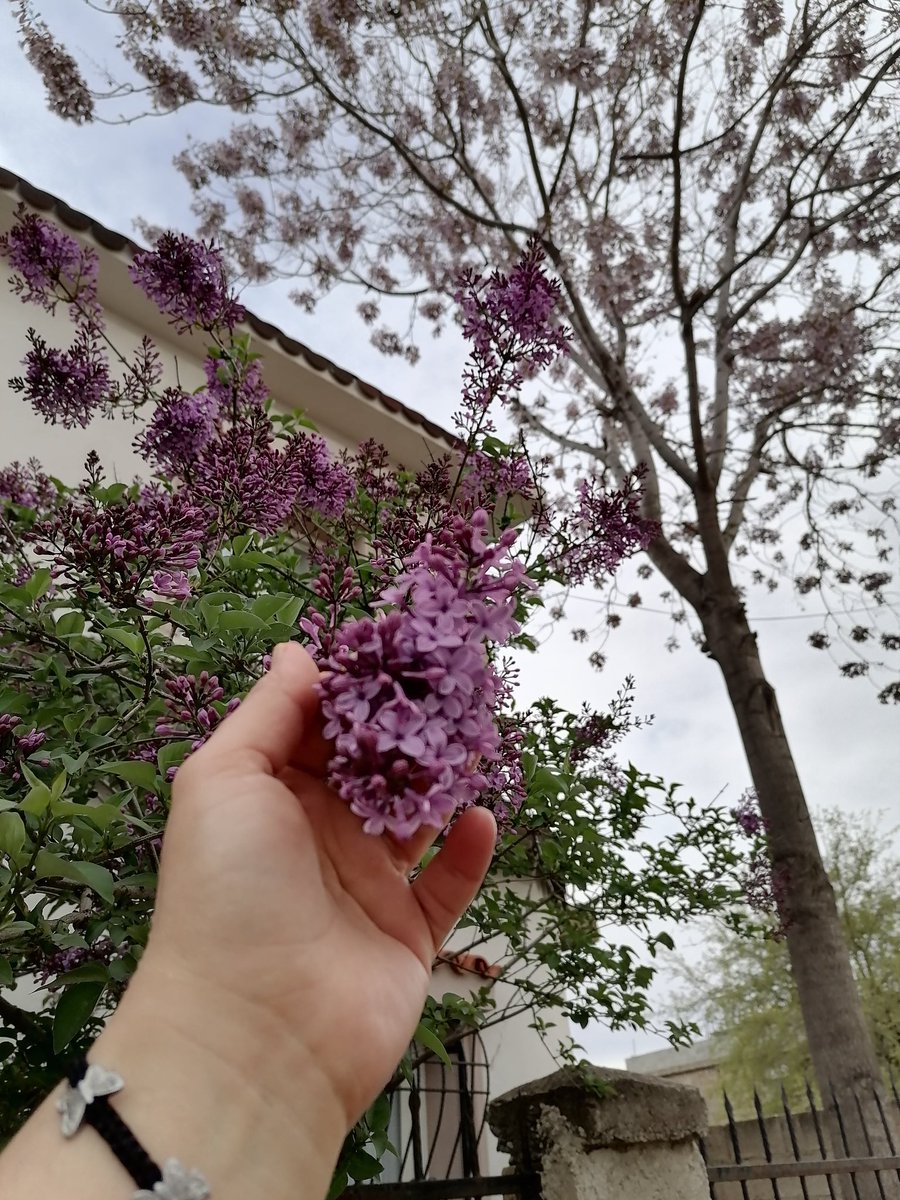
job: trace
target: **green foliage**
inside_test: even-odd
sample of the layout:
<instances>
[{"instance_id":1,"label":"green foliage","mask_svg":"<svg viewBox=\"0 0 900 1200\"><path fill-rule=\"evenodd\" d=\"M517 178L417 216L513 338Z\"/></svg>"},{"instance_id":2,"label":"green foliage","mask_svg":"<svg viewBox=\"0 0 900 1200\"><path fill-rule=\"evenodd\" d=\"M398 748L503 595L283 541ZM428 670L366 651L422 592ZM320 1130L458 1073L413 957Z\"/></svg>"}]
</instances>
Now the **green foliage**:
<instances>
[{"instance_id":1,"label":"green foliage","mask_svg":"<svg viewBox=\"0 0 900 1200\"><path fill-rule=\"evenodd\" d=\"M766 1111L778 1111L782 1083L793 1106L806 1105L805 1082L812 1079L812 1066L785 943L757 922L748 922L740 931L717 924L708 930L707 951L696 964L680 963L681 988L674 1004L681 1018L697 1019L705 1034L715 1036L725 1054L720 1068L722 1080L740 1115L751 1115L753 1087L758 1089ZM818 814L816 824L823 843L823 857L835 894L865 1015L881 1062L900 1071L900 908L897 882L900 864L877 817L829 809Z\"/></svg>"}]
</instances>

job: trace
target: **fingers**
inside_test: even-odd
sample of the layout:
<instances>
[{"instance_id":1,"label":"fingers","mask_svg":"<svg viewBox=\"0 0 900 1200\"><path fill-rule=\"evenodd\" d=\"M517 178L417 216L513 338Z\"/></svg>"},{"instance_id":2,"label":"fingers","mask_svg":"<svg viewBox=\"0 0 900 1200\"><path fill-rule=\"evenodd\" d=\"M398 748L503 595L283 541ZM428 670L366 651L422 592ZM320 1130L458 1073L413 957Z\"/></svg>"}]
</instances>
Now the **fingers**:
<instances>
[{"instance_id":1,"label":"fingers","mask_svg":"<svg viewBox=\"0 0 900 1200\"><path fill-rule=\"evenodd\" d=\"M321 773L328 758L328 748L321 736L318 713L318 698L315 687L319 677L318 670L308 653L296 643L286 642L274 647L271 669L252 689L241 705L223 722L203 748L187 761L197 770L210 771L220 762L250 761L273 775L290 765Z\"/></svg>"},{"instance_id":2,"label":"fingers","mask_svg":"<svg viewBox=\"0 0 900 1200\"><path fill-rule=\"evenodd\" d=\"M491 860L496 842L496 826L492 814L485 809L476 807L468 810L455 823L442 848L412 884L412 891L427 921L436 949L441 945L480 887Z\"/></svg>"}]
</instances>

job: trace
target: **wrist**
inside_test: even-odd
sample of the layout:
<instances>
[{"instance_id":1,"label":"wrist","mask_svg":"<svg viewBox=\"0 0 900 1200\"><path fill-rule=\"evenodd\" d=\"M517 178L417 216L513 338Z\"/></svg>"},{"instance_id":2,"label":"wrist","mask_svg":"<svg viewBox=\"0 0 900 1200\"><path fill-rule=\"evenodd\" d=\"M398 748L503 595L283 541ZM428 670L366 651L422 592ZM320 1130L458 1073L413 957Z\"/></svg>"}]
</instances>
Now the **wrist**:
<instances>
[{"instance_id":1,"label":"wrist","mask_svg":"<svg viewBox=\"0 0 900 1200\"><path fill-rule=\"evenodd\" d=\"M204 995L203 985L174 978L152 968L144 963L118 1009L89 1053L89 1059L121 1074L127 1086L113 1098L114 1107L157 1163L174 1156L187 1168L198 1167L208 1179L215 1200L248 1195L294 1198L302 1187L308 1195L325 1195L346 1129L346 1117L311 1054L273 1023L269 1027L256 1011L240 1013L237 1000Z\"/></svg>"}]
</instances>

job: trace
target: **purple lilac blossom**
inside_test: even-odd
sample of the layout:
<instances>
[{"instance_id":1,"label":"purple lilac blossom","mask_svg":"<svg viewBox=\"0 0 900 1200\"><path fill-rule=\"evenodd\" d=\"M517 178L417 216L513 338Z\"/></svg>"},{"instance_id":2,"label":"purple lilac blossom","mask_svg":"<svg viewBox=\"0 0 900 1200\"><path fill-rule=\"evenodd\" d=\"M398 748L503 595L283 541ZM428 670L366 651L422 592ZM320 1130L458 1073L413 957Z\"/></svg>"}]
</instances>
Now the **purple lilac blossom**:
<instances>
[{"instance_id":1,"label":"purple lilac blossom","mask_svg":"<svg viewBox=\"0 0 900 1200\"><path fill-rule=\"evenodd\" d=\"M271 423L262 412L250 412L208 444L191 465L190 478L191 494L218 511L220 527L224 530L251 528L263 533L273 533L285 524L296 507L311 509L331 519L340 516L353 490L352 478L341 464L331 459L324 441L316 435L299 434L279 444L274 438Z\"/></svg>"},{"instance_id":2,"label":"purple lilac blossom","mask_svg":"<svg viewBox=\"0 0 900 1200\"><path fill-rule=\"evenodd\" d=\"M25 465L15 462L0 472L0 500L40 511L47 509L53 504L58 494L56 486L50 478L44 473L38 460L32 457Z\"/></svg>"},{"instance_id":3,"label":"purple lilac blossom","mask_svg":"<svg viewBox=\"0 0 900 1200\"><path fill-rule=\"evenodd\" d=\"M13 229L0 237L0 255L6 258L15 274L11 280L13 290L26 303L34 303L53 313L60 300L70 305L70 315L78 322L88 315L95 324L100 324L96 293L99 261L95 252L80 245L77 240L37 214L27 213L20 206Z\"/></svg>"},{"instance_id":4,"label":"purple lilac blossom","mask_svg":"<svg viewBox=\"0 0 900 1200\"><path fill-rule=\"evenodd\" d=\"M543 270L544 255L536 241L532 241L508 276L496 271L486 280L469 271L463 274L455 297L463 318L463 335L472 345L471 358L463 376L463 410L455 419L463 429L479 429L483 434L493 428L484 418L485 411L494 400L509 402L515 397L523 381L567 352L571 334L554 319L561 291L558 282L547 277Z\"/></svg>"},{"instance_id":5,"label":"purple lilac blossom","mask_svg":"<svg viewBox=\"0 0 900 1200\"><path fill-rule=\"evenodd\" d=\"M22 396L50 424L60 424L67 428L88 425L97 411L109 402L112 388L108 361L94 325L84 323L78 330L69 350L52 349L44 338L31 329L27 335L31 347L23 361L25 373L10 380L11 389Z\"/></svg>"},{"instance_id":6,"label":"purple lilac blossom","mask_svg":"<svg viewBox=\"0 0 900 1200\"><path fill-rule=\"evenodd\" d=\"M79 592L94 586L103 599L114 604L133 604L157 572L184 572L196 566L209 529L209 515L182 491L171 494L147 487L138 499L104 505L85 495L65 502L49 517L39 522L26 538L35 545L38 552L53 559L55 574Z\"/></svg>"},{"instance_id":7,"label":"purple lilac blossom","mask_svg":"<svg viewBox=\"0 0 900 1200\"><path fill-rule=\"evenodd\" d=\"M151 578L149 591L141 598L145 604L152 604L157 597L167 600L175 600L181 602L189 598L192 590L190 581L184 571L157 570Z\"/></svg>"},{"instance_id":8,"label":"purple lilac blossom","mask_svg":"<svg viewBox=\"0 0 900 1200\"><path fill-rule=\"evenodd\" d=\"M487 656L488 643L502 643L519 630L514 616L519 592L531 586L523 565L509 555L517 533L508 530L494 545L487 544L488 517L481 509L469 520L453 519L454 553L428 536L406 562L406 570L381 596L382 613L349 622L336 632L329 654L319 660L327 674L320 685L326 737L335 741L335 753L329 765L329 781L371 834L389 833L407 839L423 826L442 829L459 809L475 802L489 786L489 775L502 758L495 714L506 689ZM310 621L300 622L307 633L317 632Z\"/></svg>"},{"instance_id":9,"label":"purple lilac blossom","mask_svg":"<svg viewBox=\"0 0 900 1200\"><path fill-rule=\"evenodd\" d=\"M263 379L261 362L257 358L247 364L233 362L225 358L208 356L204 363L208 392L221 410L234 416L250 408L263 409L270 394Z\"/></svg>"},{"instance_id":10,"label":"purple lilac blossom","mask_svg":"<svg viewBox=\"0 0 900 1200\"><path fill-rule=\"evenodd\" d=\"M160 738L177 739L192 739L191 752L200 748L223 719L239 706L240 698L234 697L226 704L224 713L220 714L215 704L223 700L225 693L216 676L204 671L198 677L193 675L180 675L166 681L165 686L168 695L165 701L167 714L156 722L155 734Z\"/></svg>"},{"instance_id":11,"label":"purple lilac blossom","mask_svg":"<svg viewBox=\"0 0 900 1200\"><path fill-rule=\"evenodd\" d=\"M183 475L185 471L214 437L219 407L216 399L206 392L188 393L177 387L166 388L158 400L154 413L146 428L135 441L135 449L156 466L171 473Z\"/></svg>"},{"instance_id":12,"label":"purple lilac blossom","mask_svg":"<svg viewBox=\"0 0 900 1200\"><path fill-rule=\"evenodd\" d=\"M765 831L765 823L759 809L756 791L749 789L741 795L738 805L732 811L732 815L744 834L749 837L760 837Z\"/></svg>"},{"instance_id":13,"label":"purple lilac blossom","mask_svg":"<svg viewBox=\"0 0 900 1200\"><path fill-rule=\"evenodd\" d=\"M477 449L471 453L466 463L466 472L461 482L460 493L464 499L485 503L504 497L519 496L526 504L536 497L534 470L527 456L516 452L498 456L489 455Z\"/></svg>"},{"instance_id":14,"label":"purple lilac blossom","mask_svg":"<svg viewBox=\"0 0 900 1200\"><path fill-rule=\"evenodd\" d=\"M35 972L36 977L41 984L46 987L58 976L86 963L93 962L108 964L116 955L116 948L108 937L102 937L91 946L60 949L48 957Z\"/></svg>"},{"instance_id":15,"label":"purple lilac blossom","mask_svg":"<svg viewBox=\"0 0 900 1200\"><path fill-rule=\"evenodd\" d=\"M659 533L659 524L640 515L642 473L639 469L630 475L618 490L609 490L597 479L582 480L577 487L577 498L573 511L561 528L565 545L558 555L556 564L571 584L577 585L589 579L596 580L615 571L622 561L639 550L645 550Z\"/></svg>"},{"instance_id":16,"label":"purple lilac blossom","mask_svg":"<svg viewBox=\"0 0 900 1200\"><path fill-rule=\"evenodd\" d=\"M166 231L157 241L153 250L137 252L129 269L132 280L179 329L185 330L196 326L206 330L226 328L230 330L244 318L244 309L229 293L222 253L211 244L195 241L184 235Z\"/></svg>"},{"instance_id":17,"label":"purple lilac blossom","mask_svg":"<svg viewBox=\"0 0 900 1200\"><path fill-rule=\"evenodd\" d=\"M0 715L0 777L6 776L14 783L22 779L21 762L34 753L46 740L46 733L34 727L26 733L20 732L22 720L19 716L6 713Z\"/></svg>"}]
</instances>

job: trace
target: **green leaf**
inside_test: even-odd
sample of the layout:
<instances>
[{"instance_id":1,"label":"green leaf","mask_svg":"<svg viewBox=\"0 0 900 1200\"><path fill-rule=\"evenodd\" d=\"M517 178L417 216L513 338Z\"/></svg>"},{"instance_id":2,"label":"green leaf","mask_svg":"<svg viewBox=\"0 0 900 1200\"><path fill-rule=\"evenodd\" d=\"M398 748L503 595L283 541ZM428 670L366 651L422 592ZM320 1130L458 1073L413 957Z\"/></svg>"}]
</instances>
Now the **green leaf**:
<instances>
[{"instance_id":1,"label":"green leaf","mask_svg":"<svg viewBox=\"0 0 900 1200\"><path fill-rule=\"evenodd\" d=\"M342 1169L338 1169L332 1179L326 1198L326 1200L335 1200L342 1195L347 1188L349 1182L349 1178L346 1171Z\"/></svg>"},{"instance_id":2,"label":"green leaf","mask_svg":"<svg viewBox=\"0 0 900 1200\"><path fill-rule=\"evenodd\" d=\"M108 970L103 962L86 962L58 976L55 982L67 986L83 983L100 983L105 985L108 980Z\"/></svg>"},{"instance_id":3,"label":"green leaf","mask_svg":"<svg viewBox=\"0 0 900 1200\"><path fill-rule=\"evenodd\" d=\"M103 982L83 982L66 989L63 993L56 1007L53 1023L53 1046L55 1054L61 1052L83 1028L89 1019L104 989Z\"/></svg>"},{"instance_id":4,"label":"green leaf","mask_svg":"<svg viewBox=\"0 0 900 1200\"><path fill-rule=\"evenodd\" d=\"M445 1047L434 1031L421 1021L414 1032L413 1039L432 1051L447 1067L452 1066L451 1060Z\"/></svg>"},{"instance_id":5,"label":"green leaf","mask_svg":"<svg viewBox=\"0 0 900 1200\"><path fill-rule=\"evenodd\" d=\"M85 819L101 831L105 832L115 823L124 821L124 817L118 808L111 804L80 804L62 800L55 802L52 806L52 812L55 817L61 820L70 819Z\"/></svg>"},{"instance_id":6,"label":"green leaf","mask_svg":"<svg viewBox=\"0 0 900 1200\"><path fill-rule=\"evenodd\" d=\"M55 631L57 637L69 637L81 635L85 627L85 619L82 613L73 611L64 613L56 622Z\"/></svg>"},{"instance_id":7,"label":"green leaf","mask_svg":"<svg viewBox=\"0 0 900 1200\"><path fill-rule=\"evenodd\" d=\"M381 1093L368 1111L366 1118L366 1122L372 1132L376 1133L385 1131L389 1124L391 1113L391 1103L390 1098L386 1093Z\"/></svg>"},{"instance_id":8,"label":"green leaf","mask_svg":"<svg viewBox=\"0 0 900 1200\"><path fill-rule=\"evenodd\" d=\"M38 778L24 762L21 766L22 772L27 781L31 785L31 789L21 804L22 810L32 815L39 816L43 814L49 806L52 799L52 795L50 787Z\"/></svg>"},{"instance_id":9,"label":"green leaf","mask_svg":"<svg viewBox=\"0 0 900 1200\"><path fill-rule=\"evenodd\" d=\"M76 759L65 753L60 754L60 761L62 762L70 777L79 775L88 761L90 756L89 751L85 751Z\"/></svg>"},{"instance_id":10,"label":"green leaf","mask_svg":"<svg viewBox=\"0 0 900 1200\"><path fill-rule=\"evenodd\" d=\"M169 767L180 764L191 749L193 744L192 740L184 740L170 743L160 749L157 756L158 772L165 778Z\"/></svg>"},{"instance_id":11,"label":"green leaf","mask_svg":"<svg viewBox=\"0 0 900 1200\"><path fill-rule=\"evenodd\" d=\"M144 653L144 644L140 635L132 630L114 625L103 630L102 635L105 640L112 641L124 647L137 657L142 657Z\"/></svg>"},{"instance_id":12,"label":"green leaf","mask_svg":"<svg viewBox=\"0 0 900 1200\"><path fill-rule=\"evenodd\" d=\"M51 570L47 568L39 568L34 571L24 585L24 590L31 601L34 602L46 593L50 586L52 578Z\"/></svg>"},{"instance_id":13,"label":"green leaf","mask_svg":"<svg viewBox=\"0 0 900 1200\"><path fill-rule=\"evenodd\" d=\"M95 489L95 494L98 500L104 504L114 504L121 500L128 490L129 485L121 482L117 482L104 487Z\"/></svg>"},{"instance_id":14,"label":"green leaf","mask_svg":"<svg viewBox=\"0 0 900 1200\"><path fill-rule=\"evenodd\" d=\"M95 863L66 860L46 850L40 850L36 858L35 872L36 878L62 878L88 886L109 904L113 903L114 878L107 869Z\"/></svg>"},{"instance_id":15,"label":"green leaf","mask_svg":"<svg viewBox=\"0 0 900 1200\"><path fill-rule=\"evenodd\" d=\"M252 611L240 609L220 612L213 627L217 630L231 631L238 630L251 630L255 632L268 629L268 623Z\"/></svg>"},{"instance_id":16,"label":"green leaf","mask_svg":"<svg viewBox=\"0 0 900 1200\"><path fill-rule=\"evenodd\" d=\"M12 967L9 961L4 958L0 958L0 987L9 987L13 986L14 978Z\"/></svg>"},{"instance_id":17,"label":"green leaf","mask_svg":"<svg viewBox=\"0 0 900 1200\"><path fill-rule=\"evenodd\" d=\"M301 611L305 606L307 602L304 597L294 596L287 600L277 612L275 615L278 621L290 626L294 626Z\"/></svg>"},{"instance_id":18,"label":"green leaf","mask_svg":"<svg viewBox=\"0 0 900 1200\"><path fill-rule=\"evenodd\" d=\"M136 761L118 761L102 764L97 767L99 772L110 774L123 779L144 791L153 791L156 783L157 774L156 767L152 762Z\"/></svg>"},{"instance_id":19,"label":"green leaf","mask_svg":"<svg viewBox=\"0 0 900 1200\"><path fill-rule=\"evenodd\" d=\"M51 794L51 802L55 802L59 800L64 793L67 783L67 775L64 769L53 781L50 788Z\"/></svg>"},{"instance_id":20,"label":"green leaf","mask_svg":"<svg viewBox=\"0 0 900 1200\"><path fill-rule=\"evenodd\" d=\"M18 813L6 811L0 813L0 854L6 853L15 861L22 850L25 843L26 835L25 827L21 817Z\"/></svg>"},{"instance_id":21,"label":"green leaf","mask_svg":"<svg viewBox=\"0 0 900 1200\"><path fill-rule=\"evenodd\" d=\"M382 1173L383 1168L381 1163L375 1158L363 1150L358 1149L352 1154L344 1165L347 1172L354 1181L358 1182L376 1177Z\"/></svg>"}]
</instances>

